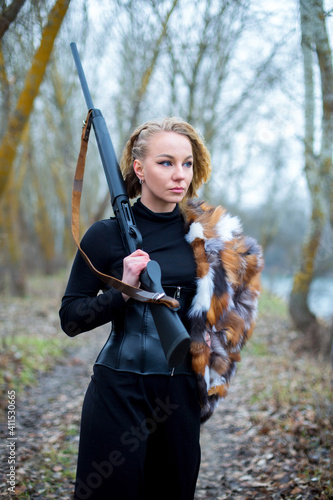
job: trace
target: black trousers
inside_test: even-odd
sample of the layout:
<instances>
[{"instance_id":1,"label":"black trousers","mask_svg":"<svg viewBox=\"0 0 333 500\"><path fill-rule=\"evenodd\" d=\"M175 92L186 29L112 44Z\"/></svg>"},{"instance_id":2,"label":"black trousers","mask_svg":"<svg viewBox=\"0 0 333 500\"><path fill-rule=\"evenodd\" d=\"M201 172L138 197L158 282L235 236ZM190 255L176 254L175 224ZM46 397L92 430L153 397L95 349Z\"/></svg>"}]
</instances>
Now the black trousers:
<instances>
[{"instance_id":1,"label":"black trousers","mask_svg":"<svg viewBox=\"0 0 333 500\"><path fill-rule=\"evenodd\" d=\"M200 463L200 407L198 402L195 376L188 375L142 375L126 372L118 372L103 366L94 366L94 373L86 394L83 406L76 482L74 500L193 500Z\"/></svg>"}]
</instances>

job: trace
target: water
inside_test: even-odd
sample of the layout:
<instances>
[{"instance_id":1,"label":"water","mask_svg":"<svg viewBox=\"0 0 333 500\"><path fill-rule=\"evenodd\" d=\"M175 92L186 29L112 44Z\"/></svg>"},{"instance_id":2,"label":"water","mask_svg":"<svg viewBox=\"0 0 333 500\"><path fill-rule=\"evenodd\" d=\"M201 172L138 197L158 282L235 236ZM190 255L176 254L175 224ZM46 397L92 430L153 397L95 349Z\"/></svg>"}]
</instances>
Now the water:
<instances>
[{"instance_id":1,"label":"water","mask_svg":"<svg viewBox=\"0 0 333 500\"><path fill-rule=\"evenodd\" d=\"M321 277L314 280L311 286L309 296L309 309L317 316L327 320L332 318L333 314L333 277ZM263 287L274 293L287 301L288 299L292 288L293 278L292 276L282 275L280 276L275 274L273 275L263 274L262 279L262 283Z\"/></svg>"}]
</instances>

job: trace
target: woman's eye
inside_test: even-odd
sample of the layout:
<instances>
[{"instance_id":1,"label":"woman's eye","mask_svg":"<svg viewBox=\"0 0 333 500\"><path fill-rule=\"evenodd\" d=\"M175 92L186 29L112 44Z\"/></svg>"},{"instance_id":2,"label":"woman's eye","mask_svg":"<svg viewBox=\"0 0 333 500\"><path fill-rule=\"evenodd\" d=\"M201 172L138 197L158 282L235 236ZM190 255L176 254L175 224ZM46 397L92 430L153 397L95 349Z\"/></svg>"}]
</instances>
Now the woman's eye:
<instances>
[{"instance_id":1,"label":"woman's eye","mask_svg":"<svg viewBox=\"0 0 333 500\"><path fill-rule=\"evenodd\" d=\"M190 168L191 168L193 164L192 161L187 161L189 162L185 162L184 165L185 167Z\"/></svg>"},{"instance_id":2,"label":"woman's eye","mask_svg":"<svg viewBox=\"0 0 333 500\"><path fill-rule=\"evenodd\" d=\"M159 162L160 165L169 166L171 165L171 162L167 160L163 160L165 161Z\"/></svg>"}]
</instances>

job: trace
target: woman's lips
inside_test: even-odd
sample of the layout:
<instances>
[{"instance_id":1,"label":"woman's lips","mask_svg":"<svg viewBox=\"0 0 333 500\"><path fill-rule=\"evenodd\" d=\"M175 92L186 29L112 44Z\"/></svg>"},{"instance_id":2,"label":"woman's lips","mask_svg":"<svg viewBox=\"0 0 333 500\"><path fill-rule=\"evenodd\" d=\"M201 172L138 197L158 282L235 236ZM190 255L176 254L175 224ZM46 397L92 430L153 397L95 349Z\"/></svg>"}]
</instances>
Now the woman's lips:
<instances>
[{"instance_id":1,"label":"woman's lips","mask_svg":"<svg viewBox=\"0 0 333 500\"><path fill-rule=\"evenodd\" d=\"M180 187L174 187L176 188L172 188L171 191L175 193L182 193L184 190L184 188Z\"/></svg>"}]
</instances>

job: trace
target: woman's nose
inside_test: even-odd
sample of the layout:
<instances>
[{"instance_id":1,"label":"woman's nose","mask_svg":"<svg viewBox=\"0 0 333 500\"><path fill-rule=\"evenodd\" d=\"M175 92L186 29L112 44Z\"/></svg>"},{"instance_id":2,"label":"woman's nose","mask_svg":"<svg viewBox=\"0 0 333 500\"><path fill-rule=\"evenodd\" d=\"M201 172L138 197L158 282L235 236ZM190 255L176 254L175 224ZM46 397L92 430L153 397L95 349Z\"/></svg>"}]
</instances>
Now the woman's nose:
<instances>
[{"instance_id":1,"label":"woman's nose","mask_svg":"<svg viewBox=\"0 0 333 500\"><path fill-rule=\"evenodd\" d=\"M183 179L185 176L183 166L182 164L177 164L175 167L174 174L174 178L179 179Z\"/></svg>"}]
</instances>

